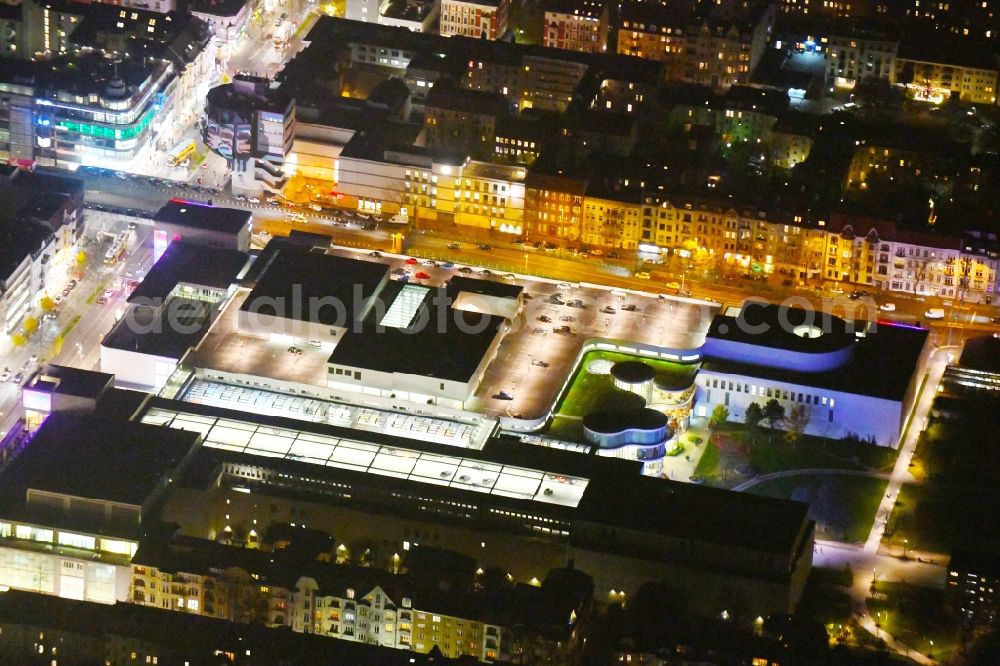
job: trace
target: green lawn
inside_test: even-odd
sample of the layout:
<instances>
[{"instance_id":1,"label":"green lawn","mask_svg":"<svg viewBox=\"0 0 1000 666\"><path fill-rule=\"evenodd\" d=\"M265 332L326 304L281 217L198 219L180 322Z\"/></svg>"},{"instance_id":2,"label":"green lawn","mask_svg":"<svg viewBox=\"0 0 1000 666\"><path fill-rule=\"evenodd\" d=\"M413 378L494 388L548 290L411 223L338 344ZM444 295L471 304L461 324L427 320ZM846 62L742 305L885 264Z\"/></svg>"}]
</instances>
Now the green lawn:
<instances>
[{"instance_id":1,"label":"green lawn","mask_svg":"<svg viewBox=\"0 0 1000 666\"><path fill-rule=\"evenodd\" d=\"M634 394L616 388L610 375L597 375L587 371L587 364L594 360L605 359L613 363L639 360L652 366L658 378L674 383L692 379L698 366L677 363L656 359L649 359L628 354L606 351L592 351L584 355L565 394L561 399L555 411L557 415L584 416L597 410L619 410L643 405L642 399Z\"/></svg>"},{"instance_id":2,"label":"green lawn","mask_svg":"<svg viewBox=\"0 0 1000 666\"><path fill-rule=\"evenodd\" d=\"M878 618L882 628L906 645L925 654L932 650L929 642L933 641L933 657L943 663L948 663L952 653L958 646L960 622L954 611L946 589L921 587L906 583L890 583L882 582L877 584L875 596L867 601L869 614L874 618Z\"/></svg>"},{"instance_id":3,"label":"green lawn","mask_svg":"<svg viewBox=\"0 0 1000 666\"><path fill-rule=\"evenodd\" d=\"M566 441L575 441L580 442L584 441L582 419L556 415L545 432L545 436Z\"/></svg>"},{"instance_id":4,"label":"green lawn","mask_svg":"<svg viewBox=\"0 0 1000 666\"><path fill-rule=\"evenodd\" d=\"M811 515L817 522L817 537L848 542L863 542L868 536L876 513L887 484L885 480L865 477L836 475L832 474L788 477L763 482L751 488L748 492L760 495L811 502Z\"/></svg>"}]
</instances>

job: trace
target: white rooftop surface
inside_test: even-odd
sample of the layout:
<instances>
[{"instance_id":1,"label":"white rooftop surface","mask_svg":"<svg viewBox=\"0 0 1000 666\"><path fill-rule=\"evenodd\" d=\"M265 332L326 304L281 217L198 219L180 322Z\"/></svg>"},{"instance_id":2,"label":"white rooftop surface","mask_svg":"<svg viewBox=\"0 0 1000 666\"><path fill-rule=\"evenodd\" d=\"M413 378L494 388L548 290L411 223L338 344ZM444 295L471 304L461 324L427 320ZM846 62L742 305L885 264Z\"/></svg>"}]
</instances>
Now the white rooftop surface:
<instances>
[{"instance_id":1,"label":"white rooftop surface","mask_svg":"<svg viewBox=\"0 0 1000 666\"><path fill-rule=\"evenodd\" d=\"M152 409L142 417L142 422L202 433L204 446L262 456L276 457L351 470L520 499L525 499L571 507L577 506L588 483L587 479L563 476L525 468L486 462L461 457L441 455L255 424L243 421L204 416L163 409Z\"/></svg>"},{"instance_id":2,"label":"white rooftop surface","mask_svg":"<svg viewBox=\"0 0 1000 666\"><path fill-rule=\"evenodd\" d=\"M262 414L330 424L407 438L467 448L481 449L493 428L493 421L485 418L476 423L395 412L317 399L199 379L195 379L180 399L184 401Z\"/></svg>"}]
</instances>

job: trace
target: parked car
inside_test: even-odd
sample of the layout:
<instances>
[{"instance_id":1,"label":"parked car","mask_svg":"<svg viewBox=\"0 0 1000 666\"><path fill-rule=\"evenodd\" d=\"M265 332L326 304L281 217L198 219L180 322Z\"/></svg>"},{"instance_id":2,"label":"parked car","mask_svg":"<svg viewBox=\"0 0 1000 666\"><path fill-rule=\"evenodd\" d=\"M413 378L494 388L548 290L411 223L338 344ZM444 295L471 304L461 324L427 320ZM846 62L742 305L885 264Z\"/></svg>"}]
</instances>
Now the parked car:
<instances>
[{"instance_id":1,"label":"parked car","mask_svg":"<svg viewBox=\"0 0 1000 666\"><path fill-rule=\"evenodd\" d=\"M537 360L537 359L532 361L532 365L535 366L545 368L549 367L551 365L547 362L542 360Z\"/></svg>"},{"instance_id":2,"label":"parked car","mask_svg":"<svg viewBox=\"0 0 1000 666\"><path fill-rule=\"evenodd\" d=\"M542 315L538 317L538 321L545 323L551 323L551 320L552 321L550 317L546 315Z\"/></svg>"},{"instance_id":3,"label":"parked car","mask_svg":"<svg viewBox=\"0 0 1000 666\"><path fill-rule=\"evenodd\" d=\"M459 274L460 273L465 274L470 274L474 271L471 267L463 266L458 269Z\"/></svg>"},{"instance_id":4,"label":"parked car","mask_svg":"<svg viewBox=\"0 0 1000 666\"><path fill-rule=\"evenodd\" d=\"M512 280L517 279L515 275L511 273L507 273L502 275L502 278L506 280Z\"/></svg>"},{"instance_id":5,"label":"parked car","mask_svg":"<svg viewBox=\"0 0 1000 666\"><path fill-rule=\"evenodd\" d=\"M420 271L416 273L415 273L414 277L417 279L424 280L428 279L431 277L426 272Z\"/></svg>"},{"instance_id":6,"label":"parked car","mask_svg":"<svg viewBox=\"0 0 1000 666\"><path fill-rule=\"evenodd\" d=\"M943 308L929 308L924 314L924 318L931 320L939 320L944 319L945 315Z\"/></svg>"},{"instance_id":7,"label":"parked car","mask_svg":"<svg viewBox=\"0 0 1000 666\"><path fill-rule=\"evenodd\" d=\"M628 312L633 312L637 311L637 306L633 304L624 304L621 309Z\"/></svg>"},{"instance_id":8,"label":"parked car","mask_svg":"<svg viewBox=\"0 0 1000 666\"><path fill-rule=\"evenodd\" d=\"M554 333L565 335L573 334L573 329L568 326L563 326L555 327L553 330Z\"/></svg>"},{"instance_id":9,"label":"parked car","mask_svg":"<svg viewBox=\"0 0 1000 666\"><path fill-rule=\"evenodd\" d=\"M879 308L881 311L888 312L893 312L897 309L894 303L882 303Z\"/></svg>"},{"instance_id":10,"label":"parked car","mask_svg":"<svg viewBox=\"0 0 1000 666\"><path fill-rule=\"evenodd\" d=\"M406 259L404 263L408 265L415 265L419 263L417 259L413 257L410 257Z\"/></svg>"},{"instance_id":11,"label":"parked car","mask_svg":"<svg viewBox=\"0 0 1000 666\"><path fill-rule=\"evenodd\" d=\"M247 201L255 204L260 203L260 199L256 196L252 196L247 198Z\"/></svg>"},{"instance_id":12,"label":"parked car","mask_svg":"<svg viewBox=\"0 0 1000 666\"><path fill-rule=\"evenodd\" d=\"M491 251L493 248L493 246L489 244L482 244L478 246L479 249L483 251Z\"/></svg>"},{"instance_id":13,"label":"parked car","mask_svg":"<svg viewBox=\"0 0 1000 666\"><path fill-rule=\"evenodd\" d=\"M458 243L454 242L447 245L447 249L451 250L458 251L462 249L461 245Z\"/></svg>"}]
</instances>

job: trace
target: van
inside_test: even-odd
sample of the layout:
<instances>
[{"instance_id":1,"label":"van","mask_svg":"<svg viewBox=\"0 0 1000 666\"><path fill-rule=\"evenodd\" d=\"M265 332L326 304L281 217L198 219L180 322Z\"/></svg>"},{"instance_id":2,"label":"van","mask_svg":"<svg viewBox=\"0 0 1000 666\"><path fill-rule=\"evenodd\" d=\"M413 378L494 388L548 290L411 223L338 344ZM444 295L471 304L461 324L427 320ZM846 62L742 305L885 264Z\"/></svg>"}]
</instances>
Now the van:
<instances>
[{"instance_id":1,"label":"van","mask_svg":"<svg viewBox=\"0 0 1000 666\"><path fill-rule=\"evenodd\" d=\"M943 308L932 308L927 310L924 314L924 318L931 320L939 320L944 319L945 315Z\"/></svg>"}]
</instances>

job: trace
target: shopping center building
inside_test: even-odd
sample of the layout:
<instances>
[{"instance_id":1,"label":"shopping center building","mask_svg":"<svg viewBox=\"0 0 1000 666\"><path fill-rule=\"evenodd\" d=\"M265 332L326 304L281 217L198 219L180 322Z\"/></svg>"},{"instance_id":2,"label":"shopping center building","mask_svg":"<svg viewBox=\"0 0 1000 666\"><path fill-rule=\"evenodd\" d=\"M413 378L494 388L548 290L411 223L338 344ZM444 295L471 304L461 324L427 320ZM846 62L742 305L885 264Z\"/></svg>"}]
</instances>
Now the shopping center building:
<instances>
[{"instance_id":1,"label":"shopping center building","mask_svg":"<svg viewBox=\"0 0 1000 666\"><path fill-rule=\"evenodd\" d=\"M805 433L838 439L851 435L885 446L896 447L913 403L920 376L928 330L921 328L881 321L853 321L820 312L749 301L740 308L732 308L714 318L702 349L703 361L697 377L696 416L708 416L718 404L727 407L731 420L743 420L747 405L777 400L788 414L793 408L804 409L809 418Z\"/></svg>"}]
</instances>

